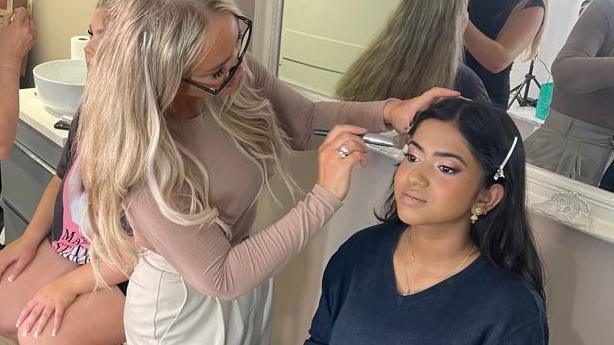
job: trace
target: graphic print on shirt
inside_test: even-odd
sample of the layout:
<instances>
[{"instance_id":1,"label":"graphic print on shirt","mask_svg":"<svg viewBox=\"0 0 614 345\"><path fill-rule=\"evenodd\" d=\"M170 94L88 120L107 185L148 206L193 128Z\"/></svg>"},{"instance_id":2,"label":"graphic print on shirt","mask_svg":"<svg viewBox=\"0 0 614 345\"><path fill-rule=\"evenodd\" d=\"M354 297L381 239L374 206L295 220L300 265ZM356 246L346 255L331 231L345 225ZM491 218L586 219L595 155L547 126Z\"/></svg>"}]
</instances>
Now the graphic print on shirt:
<instances>
[{"instance_id":1,"label":"graphic print on shirt","mask_svg":"<svg viewBox=\"0 0 614 345\"><path fill-rule=\"evenodd\" d=\"M87 199L87 195L84 190L80 176L78 159L72 166L69 172L65 177L62 191L64 208L62 217L63 221L62 233L59 239L52 242L52 247L55 252L71 261L81 265L86 264L89 260L89 249L90 243L83 231L83 226L85 218L85 210Z\"/></svg>"}]
</instances>

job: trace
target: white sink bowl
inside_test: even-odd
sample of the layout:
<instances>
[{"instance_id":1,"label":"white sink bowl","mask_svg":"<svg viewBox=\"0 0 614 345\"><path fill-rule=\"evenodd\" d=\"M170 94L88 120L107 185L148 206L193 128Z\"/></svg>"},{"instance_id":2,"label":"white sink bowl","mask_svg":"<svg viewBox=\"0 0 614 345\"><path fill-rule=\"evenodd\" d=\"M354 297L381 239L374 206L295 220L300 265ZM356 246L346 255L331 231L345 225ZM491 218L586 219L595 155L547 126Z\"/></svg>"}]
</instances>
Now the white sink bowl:
<instances>
[{"instance_id":1,"label":"white sink bowl","mask_svg":"<svg viewBox=\"0 0 614 345\"><path fill-rule=\"evenodd\" d=\"M43 63L36 66L33 70L34 80L37 93L46 109L58 116L65 116L72 117L77 111L80 104L84 88L86 78L87 70L85 62L81 60L56 60Z\"/></svg>"}]
</instances>

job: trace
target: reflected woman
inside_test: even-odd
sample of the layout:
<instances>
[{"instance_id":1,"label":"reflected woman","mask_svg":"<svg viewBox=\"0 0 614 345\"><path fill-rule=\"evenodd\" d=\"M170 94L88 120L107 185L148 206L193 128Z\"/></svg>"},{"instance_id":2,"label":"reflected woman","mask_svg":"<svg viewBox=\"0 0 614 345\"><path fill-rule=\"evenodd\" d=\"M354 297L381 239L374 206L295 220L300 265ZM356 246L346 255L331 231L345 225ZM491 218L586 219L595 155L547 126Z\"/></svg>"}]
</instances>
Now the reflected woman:
<instances>
[{"instance_id":1,"label":"reflected woman","mask_svg":"<svg viewBox=\"0 0 614 345\"><path fill-rule=\"evenodd\" d=\"M488 97L482 82L474 72L462 63L463 45L463 35L467 22L467 0L434 0L430 1L404 0L398 6L384 28L358 59L353 63L337 86L337 96L347 101L373 101L394 98L405 99L417 96L431 88L437 86L455 89L461 92L462 96L470 99L487 101Z\"/></svg>"},{"instance_id":2,"label":"reflected woman","mask_svg":"<svg viewBox=\"0 0 614 345\"><path fill-rule=\"evenodd\" d=\"M613 114L614 82L614 0L594 0L582 15L574 27L566 43L553 63L552 70L554 82L553 98L547 121L526 140L528 162L543 168L580 181L596 186L601 183L602 188L614 191L614 166L604 173L614 149L614 118Z\"/></svg>"},{"instance_id":3,"label":"reflected woman","mask_svg":"<svg viewBox=\"0 0 614 345\"><path fill-rule=\"evenodd\" d=\"M502 108L507 108L510 92L510 74L513 61L524 52L527 59L533 58L536 54L544 28L544 19L548 1L544 0L470 0L468 9L470 21L464 35L466 54L466 62L480 77L484 83L492 102Z\"/></svg>"}]
</instances>

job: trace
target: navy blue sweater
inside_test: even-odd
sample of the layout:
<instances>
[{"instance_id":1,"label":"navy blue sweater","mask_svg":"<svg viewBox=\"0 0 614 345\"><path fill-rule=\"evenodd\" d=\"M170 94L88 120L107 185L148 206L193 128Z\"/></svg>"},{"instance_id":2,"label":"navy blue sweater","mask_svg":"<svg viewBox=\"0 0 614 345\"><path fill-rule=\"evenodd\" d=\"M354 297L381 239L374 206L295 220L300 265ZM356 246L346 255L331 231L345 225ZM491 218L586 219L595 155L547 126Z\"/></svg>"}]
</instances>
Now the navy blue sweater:
<instances>
[{"instance_id":1,"label":"navy blue sweater","mask_svg":"<svg viewBox=\"0 0 614 345\"><path fill-rule=\"evenodd\" d=\"M481 255L464 270L444 281L416 294L404 297L397 292L393 265L393 252L406 225L383 225L372 227L357 233L344 244L330 260L324 273L320 303L313 320L307 345L326 344L337 345L411 344L438 345L494 344L501 345L542 345L548 343L548 331L544 305L540 296L517 275L500 270Z\"/></svg>"}]
</instances>

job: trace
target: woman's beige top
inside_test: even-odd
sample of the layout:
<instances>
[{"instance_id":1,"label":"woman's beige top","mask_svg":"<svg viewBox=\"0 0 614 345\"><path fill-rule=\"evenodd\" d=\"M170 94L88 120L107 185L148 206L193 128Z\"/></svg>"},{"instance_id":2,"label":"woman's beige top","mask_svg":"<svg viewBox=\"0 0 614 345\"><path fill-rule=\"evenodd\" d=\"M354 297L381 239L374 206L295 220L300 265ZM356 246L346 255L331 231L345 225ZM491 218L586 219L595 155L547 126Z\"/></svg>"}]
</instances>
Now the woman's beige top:
<instances>
[{"instance_id":1,"label":"woman's beige top","mask_svg":"<svg viewBox=\"0 0 614 345\"><path fill-rule=\"evenodd\" d=\"M577 22L566 43L553 63L552 70L555 86L551 108L565 115L608 129L614 129L614 0L595 0L585 11Z\"/></svg>"},{"instance_id":2,"label":"woman's beige top","mask_svg":"<svg viewBox=\"0 0 614 345\"><path fill-rule=\"evenodd\" d=\"M127 216L138 244L165 257L190 285L205 294L226 299L233 299L245 293L276 273L325 225L342 204L336 197L317 184L289 213L270 226L257 232L252 229L256 208L255 202L263 181L255 164L236 147L232 140L211 117L200 116L182 123L176 134L177 140L187 147L206 167L210 180L210 204L219 210L221 221L230 226L231 236L227 237L221 227L217 225L204 229L176 225L163 216L151 196L146 192L140 193L131 201ZM255 78L250 81L261 92L262 96L270 100L281 124L291 138L291 147L296 150L306 150L312 147L312 128L330 128L337 123L348 123L364 127L372 131L380 132L386 130L383 115L384 102L357 103L347 102L313 102L305 98L270 74L265 68L252 59L247 60Z\"/></svg>"}]
</instances>

